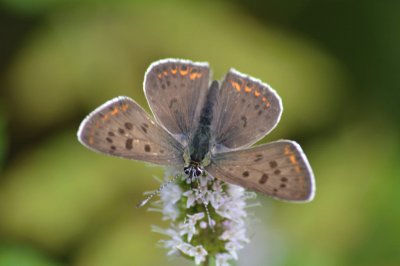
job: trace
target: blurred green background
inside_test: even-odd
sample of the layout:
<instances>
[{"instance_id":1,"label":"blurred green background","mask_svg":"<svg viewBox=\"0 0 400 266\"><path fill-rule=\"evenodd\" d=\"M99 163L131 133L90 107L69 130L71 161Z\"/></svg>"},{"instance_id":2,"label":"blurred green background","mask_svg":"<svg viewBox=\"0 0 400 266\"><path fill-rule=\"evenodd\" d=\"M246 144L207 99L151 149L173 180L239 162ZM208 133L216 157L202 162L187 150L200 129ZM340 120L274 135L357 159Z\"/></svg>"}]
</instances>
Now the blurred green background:
<instances>
[{"instance_id":1,"label":"blurred green background","mask_svg":"<svg viewBox=\"0 0 400 266\"><path fill-rule=\"evenodd\" d=\"M144 73L151 62L162 58L175 57L209 62L217 80L231 67L269 83L282 96L284 111L280 124L264 141L283 138L297 140L305 150L316 175L317 191L315 200L308 204L281 203L262 196L258 198L263 206L250 209L258 219L251 231L252 242L240 255L239 265L400 265L400 133L400 74L400 1L324 1L308 0L286 1L201 1L0 0L0 265L192 265L183 259L166 257L156 243L162 236L151 232L150 224L163 225L160 214L134 208L144 192L159 187L153 176L162 176L162 169L135 162L108 157L91 152L77 142L76 133L81 120L97 106L116 96L126 95L135 99L149 110L143 94L142 85Z\"/></svg>"}]
</instances>

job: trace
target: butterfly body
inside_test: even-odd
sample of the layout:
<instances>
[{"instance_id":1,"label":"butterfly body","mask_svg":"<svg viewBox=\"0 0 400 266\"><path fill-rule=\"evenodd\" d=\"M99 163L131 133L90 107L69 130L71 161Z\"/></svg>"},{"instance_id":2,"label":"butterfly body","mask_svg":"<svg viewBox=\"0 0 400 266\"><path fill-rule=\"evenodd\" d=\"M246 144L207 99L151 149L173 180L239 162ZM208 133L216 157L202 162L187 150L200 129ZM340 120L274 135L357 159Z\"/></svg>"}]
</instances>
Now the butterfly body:
<instances>
[{"instance_id":1,"label":"butterfly body","mask_svg":"<svg viewBox=\"0 0 400 266\"><path fill-rule=\"evenodd\" d=\"M155 120L150 116L134 101L127 97L119 97L104 104L91 113L82 123L78 132L78 139L90 149L106 154L163 165L175 166L192 179L206 173L210 174L227 182L260 192L281 200L301 202L310 201L314 196L315 185L313 173L301 148L297 143L287 140L282 140L253 147L250 147L274 128L279 121L282 111L281 99L272 88L258 80L231 69L220 84L216 81L210 82L210 72L208 64L175 59L159 60L151 65L145 75L144 90Z\"/></svg>"},{"instance_id":2,"label":"butterfly body","mask_svg":"<svg viewBox=\"0 0 400 266\"><path fill-rule=\"evenodd\" d=\"M190 141L189 148L191 161L199 163L203 161L205 157L210 151L213 137L211 129L211 125L213 117L213 109L215 101L215 97L218 91L218 81L213 81L208 92L204 105L201 111L199 122L192 139Z\"/></svg>"}]
</instances>

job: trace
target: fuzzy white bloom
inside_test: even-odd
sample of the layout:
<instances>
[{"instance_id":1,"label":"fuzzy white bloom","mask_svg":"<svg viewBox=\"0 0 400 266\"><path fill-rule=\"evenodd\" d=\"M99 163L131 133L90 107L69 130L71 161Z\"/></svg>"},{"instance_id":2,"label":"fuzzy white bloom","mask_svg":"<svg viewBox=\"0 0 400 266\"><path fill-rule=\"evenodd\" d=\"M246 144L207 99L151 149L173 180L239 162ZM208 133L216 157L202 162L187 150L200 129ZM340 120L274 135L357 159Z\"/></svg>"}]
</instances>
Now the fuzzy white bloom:
<instances>
[{"instance_id":1,"label":"fuzzy white bloom","mask_svg":"<svg viewBox=\"0 0 400 266\"><path fill-rule=\"evenodd\" d=\"M208 253L207 252L201 245L196 246L196 247L191 245L187 243L182 243L178 245L177 248L187 255L188 255L195 258L195 264L198 265L205 260Z\"/></svg>"},{"instance_id":2,"label":"fuzzy white bloom","mask_svg":"<svg viewBox=\"0 0 400 266\"><path fill-rule=\"evenodd\" d=\"M180 230L180 234L181 236L186 235L188 236L188 241L190 242L194 234L196 234L197 230L196 229L196 225L197 221L203 219L204 217L204 213L202 212L191 215L187 214L188 219L186 219L182 225L182 222L179 226Z\"/></svg>"},{"instance_id":3,"label":"fuzzy white bloom","mask_svg":"<svg viewBox=\"0 0 400 266\"><path fill-rule=\"evenodd\" d=\"M178 247L182 244L184 243L182 239L177 231L171 228L167 229L163 229L153 225L152 230L155 232L160 233L166 235L170 237L170 239L166 240L160 240L160 244L164 244L163 245L164 248L169 249L167 255L171 255L177 253L178 251Z\"/></svg>"},{"instance_id":4,"label":"fuzzy white bloom","mask_svg":"<svg viewBox=\"0 0 400 266\"><path fill-rule=\"evenodd\" d=\"M233 259L233 258L230 254L224 253L220 253L216 255L216 266L229 266L229 265L228 261Z\"/></svg>"},{"instance_id":5,"label":"fuzzy white bloom","mask_svg":"<svg viewBox=\"0 0 400 266\"><path fill-rule=\"evenodd\" d=\"M183 196L187 197L187 202L186 207L187 209L194 205L195 202L197 201L199 196L198 189L191 189L193 190L189 190L183 193Z\"/></svg>"},{"instance_id":6,"label":"fuzzy white bloom","mask_svg":"<svg viewBox=\"0 0 400 266\"><path fill-rule=\"evenodd\" d=\"M163 202L163 206L162 210L163 214L163 220L174 220L179 216L179 212L178 208L176 204L181 198L182 192L181 188L176 184L170 184L164 188L163 193L160 194L161 201Z\"/></svg>"},{"instance_id":7,"label":"fuzzy white bloom","mask_svg":"<svg viewBox=\"0 0 400 266\"><path fill-rule=\"evenodd\" d=\"M153 227L153 231L166 235L169 239L160 241L163 247L169 250L168 255L175 254L179 254L193 258L197 266L213 257L217 266L229 266L229 261L238 259L237 252L245 246L250 241L247 235L246 224L247 214L246 210L247 200L254 198L254 194L246 194L245 190L241 187L225 183L218 179L209 175L198 177L198 180L190 180L184 177L176 182L169 185L161 192L159 201L155 202L154 205L158 206L163 214L163 220L171 220L170 228L166 229L162 229L158 227ZM171 178L167 175L164 180Z\"/></svg>"}]
</instances>

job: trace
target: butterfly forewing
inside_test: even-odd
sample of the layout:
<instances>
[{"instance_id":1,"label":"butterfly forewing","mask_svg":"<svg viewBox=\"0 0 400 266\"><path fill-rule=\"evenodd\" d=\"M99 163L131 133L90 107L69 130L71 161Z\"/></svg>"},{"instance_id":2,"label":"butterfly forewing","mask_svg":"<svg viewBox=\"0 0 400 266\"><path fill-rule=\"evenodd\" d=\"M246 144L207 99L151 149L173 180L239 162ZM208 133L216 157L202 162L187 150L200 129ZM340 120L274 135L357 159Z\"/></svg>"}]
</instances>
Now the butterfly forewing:
<instances>
[{"instance_id":1,"label":"butterfly forewing","mask_svg":"<svg viewBox=\"0 0 400 266\"><path fill-rule=\"evenodd\" d=\"M145 94L151 109L157 121L173 134L181 135L188 139L196 128L201 110L209 85L209 67L207 63L195 63L187 60L169 59L158 61L152 64L146 72L144 86Z\"/></svg>"},{"instance_id":2,"label":"butterfly forewing","mask_svg":"<svg viewBox=\"0 0 400 266\"><path fill-rule=\"evenodd\" d=\"M78 138L82 144L93 150L103 153L125 158L144 161L161 165L179 165L183 164L183 149L182 145L160 126L154 122L152 118L135 102L131 99L127 97L119 97L105 103L90 114L81 124L78 134Z\"/></svg>"},{"instance_id":3,"label":"butterfly forewing","mask_svg":"<svg viewBox=\"0 0 400 266\"><path fill-rule=\"evenodd\" d=\"M281 100L274 90L267 85L258 80L242 74L237 71L232 69L227 74L221 85L214 109L214 114L212 126L215 137L215 142L231 149L242 147L249 146L259 140L274 128L278 122L280 118L282 110Z\"/></svg>"},{"instance_id":4,"label":"butterfly forewing","mask_svg":"<svg viewBox=\"0 0 400 266\"><path fill-rule=\"evenodd\" d=\"M283 140L262 145L247 149L215 154L212 158L211 164L206 169L210 174L227 182L239 185L252 190L263 193L278 199L288 201L311 201L314 195L314 179L313 174L306 157L300 147L296 142Z\"/></svg>"}]
</instances>

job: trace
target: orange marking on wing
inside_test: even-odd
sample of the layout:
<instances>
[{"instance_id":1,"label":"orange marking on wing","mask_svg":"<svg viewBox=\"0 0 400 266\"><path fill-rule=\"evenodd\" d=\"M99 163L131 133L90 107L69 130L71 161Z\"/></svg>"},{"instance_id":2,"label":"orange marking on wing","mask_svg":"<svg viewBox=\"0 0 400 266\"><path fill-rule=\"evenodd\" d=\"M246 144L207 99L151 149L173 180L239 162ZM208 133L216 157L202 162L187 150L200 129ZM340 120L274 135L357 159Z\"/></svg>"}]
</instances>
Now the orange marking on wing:
<instances>
[{"instance_id":1,"label":"orange marking on wing","mask_svg":"<svg viewBox=\"0 0 400 266\"><path fill-rule=\"evenodd\" d=\"M237 82L233 81L231 81L231 83L234 89L235 88L239 93L241 91L241 87Z\"/></svg>"},{"instance_id":2,"label":"orange marking on wing","mask_svg":"<svg viewBox=\"0 0 400 266\"><path fill-rule=\"evenodd\" d=\"M189 69L183 70L181 68L180 73L183 77L184 76L188 74L189 73Z\"/></svg>"},{"instance_id":3,"label":"orange marking on wing","mask_svg":"<svg viewBox=\"0 0 400 266\"><path fill-rule=\"evenodd\" d=\"M295 171L298 173L302 172L301 171L301 167L300 167L295 155L293 151L291 150L289 145L286 145L284 149L284 154L288 156L290 161L295 167Z\"/></svg>"},{"instance_id":4,"label":"orange marking on wing","mask_svg":"<svg viewBox=\"0 0 400 266\"><path fill-rule=\"evenodd\" d=\"M110 112L112 113L109 113L113 116L116 115L119 111L117 107L114 107L113 111Z\"/></svg>"},{"instance_id":5,"label":"orange marking on wing","mask_svg":"<svg viewBox=\"0 0 400 266\"><path fill-rule=\"evenodd\" d=\"M193 80L201 77L203 75L199 73L191 73L190 76L190 80Z\"/></svg>"},{"instance_id":6,"label":"orange marking on wing","mask_svg":"<svg viewBox=\"0 0 400 266\"><path fill-rule=\"evenodd\" d=\"M269 106L270 108L270 103L265 96L264 98L263 96L262 101L265 102L265 106L266 104L265 108L266 110Z\"/></svg>"},{"instance_id":7,"label":"orange marking on wing","mask_svg":"<svg viewBox=\"0 0 400 266\"><path fill-rule=\"evenodd\" d=\"M249 92L248 93L252 91L252 89L247 86L245 86L245 90L244 88L245 92Z\"/></svg>"},{"instance_id":8,"label":"orange marking on wing","mask_svg":"<svg viewBox=\"0 0 400 266\"><path fill-rule=\"evenodd\" d=\"M93 128L94 127L90 128L89 138L88 140L90 145L94 144L94 133L95 129ZM97 128L99 127L99 123L100 122L96 121L95 126Z\"/></svg>"},{"instance_id":9,"label":"orange marking on wing","mask_svg":"<svg viewBox=\"0 0 400 266\"><path fill-rule=\"evenodd\" d=\"M128 108L128 105L127 104L123 104L121 108L121 109L124 113Z\"/></svg>"},{"instance_id":10,"label":"orange marking on wing","mask_svg":"<svg viewBox=\"0 0 400 266\"><path fill-rule=\"evenodd\" d=\"M284 149L284 153L285 155L289 155L291 153L290 146L288 145L286 145Z\"/></svg>"},{"instance_id":11,"label":"orange marking on wing","mask_svg":"<svg viewBox=\"0 0 400 266\"><path fill-rule=\"evenodd\" d=\"M107 114L105 114L102 118L103 121L107 121L109 119L109 115Z\"/></svg>"},{"instance_id":12,"label":"orange marking on wing","mask_svg":"<svg viewBox=\"0 0 400 266\"><path fill-rule=\"evenodd\" d=\"M290 160L292 164L296 164L297 166L298 163L296 158L294 154L292 153L289 157Z\"/></svg>"},{"instance_id":13,"label":"orange marking on wing","mask_svg":"<svg viewBox=\"0 0 400 266\"><path fill-rule=\"evenodd\" d=\"M176 69L171 69L171 72L174 76L177 72L177 69L175 68Z\"/></svg>"},{"instance_id":14,"label":"orange marking on wing","mask_svg":"<svg viewBox=\"0 0 400 266\"><path fill-rule=\"evenodd\" d=\"M258 97L262 94L258 91L256 90L255 89L254 94L257 98Z\"/></svg>"},{"instance_id":15,"label":"orange marking on wing","mask_svg":"<svg viewBox=\"0 0 400 266\"><path fill-rule=\"evenodd\" d=\"M159 80L160 79L161 79L163 75L161 74L163 73L161 73L157 75Z\"/></svg>"}]
</instances>

